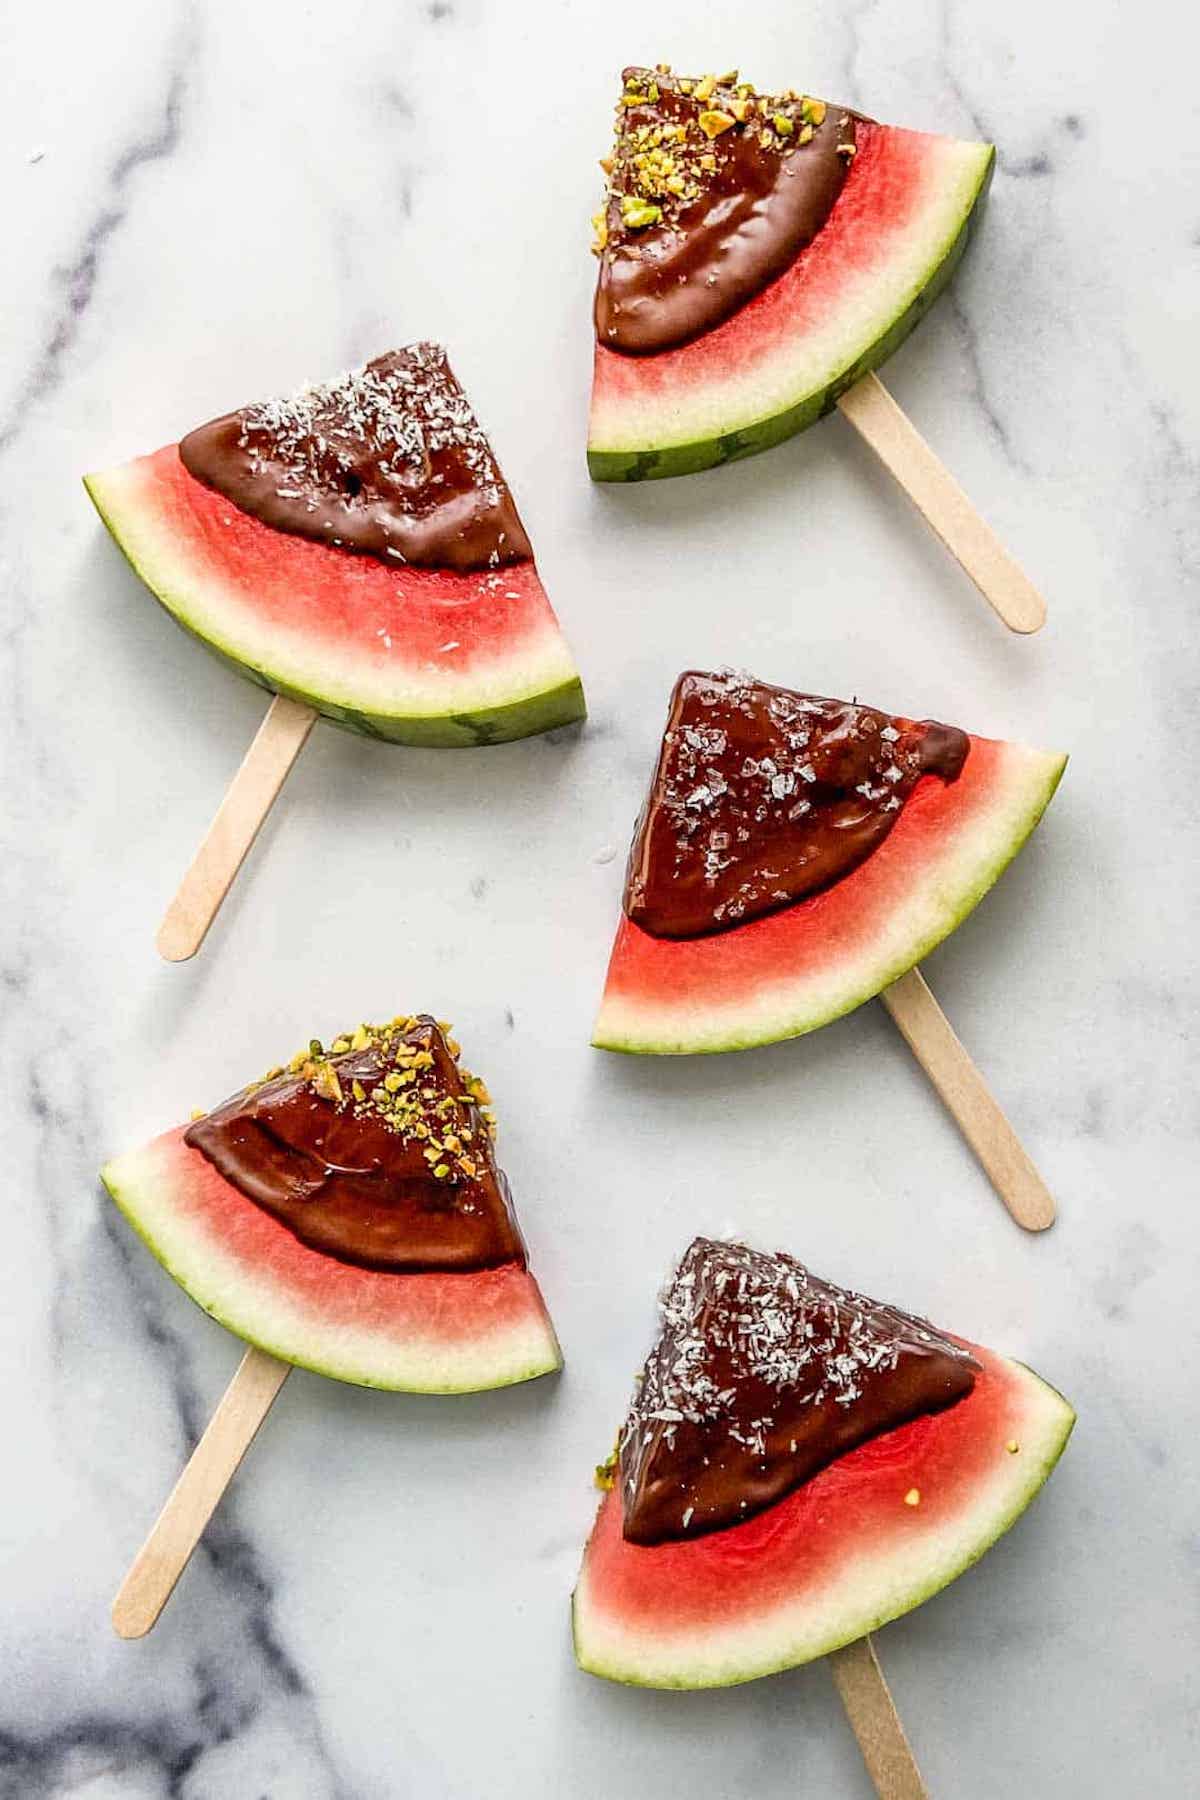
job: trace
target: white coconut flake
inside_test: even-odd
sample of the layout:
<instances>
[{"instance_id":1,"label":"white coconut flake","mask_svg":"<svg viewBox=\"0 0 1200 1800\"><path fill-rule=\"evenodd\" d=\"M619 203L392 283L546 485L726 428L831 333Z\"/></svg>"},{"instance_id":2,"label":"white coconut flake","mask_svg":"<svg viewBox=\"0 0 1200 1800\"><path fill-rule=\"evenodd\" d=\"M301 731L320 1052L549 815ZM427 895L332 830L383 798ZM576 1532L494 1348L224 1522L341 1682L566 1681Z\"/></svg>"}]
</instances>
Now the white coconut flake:
<instances>
[{"instance_id":1,"label":"white coconut flake","mask_svg":"<svg viewBox=\"0 0 1200 1800\"><path fill-rule=\"evenodd\" d=\"M934 1348L958 1358L967 1354L924 1321L816 1277L791 1256L758 1252L740 1243L698 1238L686 1253L660 1298L661 1334L641 1374L623 1437L623 1444L647 1446L661 1426L698 1428L718 1443L723 1436L755 1458L767 1455L774 1423L774 1400L792 1407L830 1402L843 1409L854 1405L877 1372L894 1370L902 1353ZM769 1403L745 1418L744 1399L750 1393ZM730 1378L719 1385L714 1377L718 1370ZM795 1437L789 1439L791 1454L798 1450Z\"/></svg>"},{"instance_id":2,"label":"white coconut flake","mask_svg":"<svg viewBox=\"0 0 1200 1800\"><path fill-rule=\"evenodd\" d=\"M250 405L241 412L239 445L255 463L268 462L283 473L286 486L276 489L281 498L299 498L309 486L326 487L325 465L330 455L349 476L365 454L401 493L431 481L430 456L448 450L457 453L484 505L497 506L501 497L501 479L485 435L440 346L420 343L324 382L304 385L292 394ZM367 501L349 489L340 503L350 512Z\"/></svg>"}]
</instances>

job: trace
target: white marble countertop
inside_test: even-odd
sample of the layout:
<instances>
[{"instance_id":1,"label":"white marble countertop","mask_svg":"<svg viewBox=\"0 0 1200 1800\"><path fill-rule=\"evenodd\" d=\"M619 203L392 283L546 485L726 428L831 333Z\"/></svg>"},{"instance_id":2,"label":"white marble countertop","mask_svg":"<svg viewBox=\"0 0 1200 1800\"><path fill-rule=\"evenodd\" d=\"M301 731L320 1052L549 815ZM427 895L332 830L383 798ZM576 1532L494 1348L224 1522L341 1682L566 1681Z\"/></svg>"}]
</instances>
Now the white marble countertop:
<instances>
[{"instance_id":1,"label":"white marble countertop","mask_svg":"<svg viewBox=\"0 0 1200 1800\"><path fill-rule=\"evenodd\" d=\"M625 1692L575 1671L566 1604L595 1500L589 1479L620 1418L664 1267L695 1229L729 1225L1032 1362L1078 1404L1076 1440L1034 1511L969 1576L879 1638L887 1673L935 1794L1180 1796L1194 1780L1198 1453L1195 1383L1197 1107L1184 1062L1196 1028L1194 748L1182 730L1195 700L1197 179L1194 58L1168 5L903 4L730 7L641 4L502 6L495 0L306 7L118 0L103 8L10 8L0 27L6 262L0 398L5 784L3 944L7 1226L0 1270L7 1461L1 1517L0 1794L229 1800L551 1800L563 1795L866 1796L867 1778L822 1667L709 1696ZM262 711L261 695L198 652L126 570L85 501L79 474L165 442L202 417L422 334L447 341L511 479L590 691L588 729L467 757L390 750L320 726L200 959L168 968L153 955L154 925ZM888 368L891 387L1047 592L1052 619L1035 641L1008 637L838 418L763 458L681 482L596 491L581 460L590 361L587 235L618 65L658 57L810 86L893 121L998 140L1001 161L984 227L953 289ZM1071 750L1073 763L1043 830L927 972L1060 1198L1058 1228L1034 1241L1012 1228L880 1009L872 1005L808 1040L735 1057L633 1064L588 1049L625 849L672 678L682 664L731 661L780 680ZM219 1097L309 1033L412 1006L451 1017L502 1106L502 1153L569 1362L563 1378L488 1398L422 1402L293 1377L156 1633L133 1646L112 1637L106 1612L119 1578L240 1353L146 1255L98 1190L99 1162Z\"/></svg>"}]
</instances>

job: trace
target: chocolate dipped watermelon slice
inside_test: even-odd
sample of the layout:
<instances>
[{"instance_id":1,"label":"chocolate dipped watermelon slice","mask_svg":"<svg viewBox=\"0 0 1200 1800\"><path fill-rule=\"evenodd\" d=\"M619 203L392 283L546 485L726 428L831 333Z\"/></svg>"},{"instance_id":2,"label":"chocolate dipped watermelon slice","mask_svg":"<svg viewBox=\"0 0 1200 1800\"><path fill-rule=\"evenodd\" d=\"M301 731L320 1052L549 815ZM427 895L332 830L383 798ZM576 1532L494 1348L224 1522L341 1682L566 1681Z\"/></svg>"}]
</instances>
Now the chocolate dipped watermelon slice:
<instances>
[{"instance_id":1,"label":"chocolate dipped watermelon slice","mask_svg":"<svg viewBox=\"0 0 1200 1800\"><path fill-rule=\"evenodd\" d=\"M733 75L692 80L636 66L625 71L605 205L596 219L600 269L595 310L596 348L587 463L594 479L618 481L686 474L767 448L818 420L854 382L888 358L946 284L961 254L994 165L994 147L879 124L846 108L794 92L763 96Z\"/></svg>"},{"instance_id":2,"label":"chocolate dipped watermelon slice","mask_svg":"<svg viewBox=\"0 0 1200 1800\"><path fill-rule=\"evenodd\" d=\"M332 381L225 415L148 457L84 478L89 495L132 566L174 618L248 678L361 733L407 744L458 747L505 742L581 719L585 711L580 678L535 569L531 547L486 438L439 345L418 343Z\"/></svg>"},{"instance_id":3,"label":"chocolate dipped watermelon slice","mask_svg":"<svg viewBox=\"0 0 1200 1800\"><path fill-rule=\"evenodd\" d=\"M676 684L655 776L631 850L624 904L593 1039L599 1048L636 1053L679 1054L744 1048L813 1031L881 992L928 954L977 904L1025 842L1055 791L1066 756L968 735L954 727L887 714L869 706L806 695L727 671L685 673Z\"/></svg>"},{"instance_id":4,"label":"chocolate dipped watermelon slice","mask_svg":"<svg viewBox=\"0 0 1200 1800\"><path fill-rule=\"evenodd\" d=\"M969 1567L1025 1510L1057 1462L1075 1421L1069 1403L1023 1365L936 1330L920 1319L820 1279L791 1257L698 1238L687 1251L663 1299L661 1334L645 1365L618 1447L600 1480L609 1487L587 1546L573 1604L575 1653L584 1670L621 1682L662 1688L702 1688L740 1683L824 1656L921 1604Z\"/></svg>"},{"instance_id":5,"label":"chocolate dipped watermelon slice","mask_svg":"<svg viewBox=\"0 0 1200 1800\"><path fill-rule=\"evenodd\" d=\"M101 1176L112 1197L155 1256L202 1308L237 1335L285 1362L363 1386L432 1393L456 1393L503 1386L554 1371L562 1363L555 1334L527 1260L506 1179L495 1165L487 1090L458 1065L458 1045L434 1019L423 1015L358 1028L324 1048L318 1042L211 1112L106 1165Z\"/></svg>"}]
</instances>

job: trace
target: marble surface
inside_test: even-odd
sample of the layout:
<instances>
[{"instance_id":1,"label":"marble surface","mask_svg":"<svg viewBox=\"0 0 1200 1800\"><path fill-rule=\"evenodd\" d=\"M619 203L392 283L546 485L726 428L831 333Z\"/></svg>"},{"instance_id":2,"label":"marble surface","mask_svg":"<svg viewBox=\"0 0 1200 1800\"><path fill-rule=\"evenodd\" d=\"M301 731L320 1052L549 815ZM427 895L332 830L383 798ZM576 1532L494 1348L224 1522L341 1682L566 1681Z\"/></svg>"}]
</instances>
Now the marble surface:
<instances>
[{"instance_id":1,"label":"marble surface","mask_svg":"<svg viewBox=\"0 0 1200 1800\"><path fill-rule=\"evenodd\" d=\"M1078 1403L1076 1440L1035 1510L967 1578L880 1637L880 1652L934 1793L1180 1796L1195 1775L1197 1111L1187 1060L1197 1026L1195 749L1183 728L1195 703L1197 180L1194 59L1168 6L939 3L730 7L548 4L463 0L307 7L117 0L102 9L6 8L0 29L6 258L0 381L0 563L3 567L5 1237L0 1279L7 1470L0 1509L0 1794L17 1797L502 1800L642 1794L865 1797L869 1786L822 1666L712 1696L624 1692L574 1670L566 1603L594 1503L590 1468L612 1442L666 1263L696 1229L731 1226L1032 1362ZM319 727L200 959L166 968L152 950L154 925L262 711L261 699L175 631L120 561L84 500L78 475L166 441L203 416L426 333L446 339L510 476L589 687L588 729L469 756L397 752ZM984 228L952 291L889 367L889 384L1048 593L1052 621L1036 641L1007 637L840 419L755 461L679 483L597 492L581 463L589 370L587 230L618 64L660 57L804 84L894 121L999 140L1001 162ZM1011 1227L878 1006L798 1043L729 1058L630 1064L587 1048L631 828L671 679L682 664L728 661L782 680L1071 750L1073 762L1043 831L926 971L1060 1198L1060 1224L1037 1241ZM422 1402L292 1378L156 1633L127 1646L107 1626L112 1592L240 1353L148 1257L99 1192L97 1165L230 1088L313 1032L411 1005L452 1017L501 1104L503 1155L569 1361L563 1378L488 1398Z\"/></svg>"}]
</instances>

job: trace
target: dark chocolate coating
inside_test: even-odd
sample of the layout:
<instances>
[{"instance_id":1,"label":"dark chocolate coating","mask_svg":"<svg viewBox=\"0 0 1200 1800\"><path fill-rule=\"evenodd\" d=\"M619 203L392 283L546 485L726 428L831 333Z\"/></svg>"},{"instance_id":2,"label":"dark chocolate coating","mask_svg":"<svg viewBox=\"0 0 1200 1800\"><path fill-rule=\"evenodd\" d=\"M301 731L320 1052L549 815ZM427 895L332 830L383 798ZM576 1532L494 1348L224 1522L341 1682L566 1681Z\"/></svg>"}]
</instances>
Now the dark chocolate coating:
<instances>
[{"instance_id":1,"label":"dark chocolate coating","mask_svg":"<svg viewBox=\"0 0 1200 1800\"><path fill-rule=\"evenodd\" d=\"M429 1112L443 1096L454 1096L473 1133L471 1149L479 1171L476 1179L438 1180L432 1175L421 1139L403 1136L378 1117L358 1115L349 1099L355 1080L368 1097L393 1066L375 1046L329 1058L348 1099L340 1106L301 1076L288 1073L243 1091L190 1126L184 1137L242 1194L283 1223L307 1246L342 1261L385 1271L475 1270L526 1259L505 1176L495 1167L487 1127L434 1020L422 1016L404 1040L432 1053L434 1066L422 1075L422 1086L430 1089Z\"/></svg>"},{"instance_id":2,"label":"dark chocolate coating","mask_svg":"<svg viewBox=\"0 0 1200 1800\"><path fill-rule=\"evenodd\" d=\"M679 205L664 204L662 222L642 229L625 228L618 193L606 205L607 243L601 255L594 313L597 341L607 348L633 355L655 354L688 342L726 320L782 273L824 227L846 181L850 157L844 146L856 146L857 116L832 104L806 144L796 141L805 124L793 103L764 100L759 111L705 144L717 167L700 175L702 187L697 197ZM677 78L631 68L625 81L658 88L658 100L621 111L621 136L642 127L695 121L703 105L681 92ZM784 140L760 128L764 110L768 117L778 111L793 120L792 136ZM735 103L730 90L719 89L707 104L715 109Z\"/></svg>"},{"instance_id":3,"label":"dark chocolate coating","mask_svg":"<svg viewBox=\"0 0 1200 1800\"><path fill-rule=\"evenodd\" d=\"M420 344L379 357L363 369L281 401L267 402L222 416L185 435L178 450L187 472L268 526L397 565L476 570L531 558L532 550L510 493L466 398L439 346Z\"/></svg>"},{"instance_id":4,"label":"dark chocolate coating","mask_svg":"<svg viewBox=\"0 0 1200 1800\"><path fill-rule=\"evenodd\" d=\"M919 778L928 774L949 782L958 778L969 752L970 738L956 727L890 716L867 706L792 692L742 674L687 672L677 681L653 782L631 848L624 902L630 920L655 937L695 937L729 929L834 884L872 854L890 833Z\"/></svg>"},{"instance_id":5,"label":"dark chocolate coating","mask_svg":"<svg viewBox=\"0 0 1200 1800\"><path fill-rule=\"evenodd\" d=\"M790 1256L757 1252L742 1245L698 1239L688 1249L664 1298L662 1332L648 1359L620 1443L619 1472L624 1537L645 1546L738 1525L778 1501L855 1447L918 1417L953 1405L971 1391L980 1365L961 1345L912 1315L821 1280Z\"/></svg>"}]
</instances>

